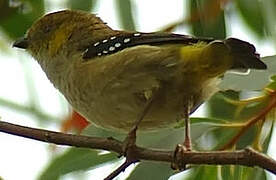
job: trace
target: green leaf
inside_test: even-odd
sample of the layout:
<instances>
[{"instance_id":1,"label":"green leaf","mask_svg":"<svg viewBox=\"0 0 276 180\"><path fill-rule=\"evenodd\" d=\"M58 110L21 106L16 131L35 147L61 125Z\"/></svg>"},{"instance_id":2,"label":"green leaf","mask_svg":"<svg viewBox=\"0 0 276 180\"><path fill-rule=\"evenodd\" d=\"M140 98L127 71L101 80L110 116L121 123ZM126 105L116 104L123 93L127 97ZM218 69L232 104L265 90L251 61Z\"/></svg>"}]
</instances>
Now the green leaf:
<instances>
[{"instance_id":1,"label":"green leaf","mask_svg":"<svg viewBox=\"0 0 276 180\"><path fill-rule=\"evenodd\" d=\"M230 120L229 121L234 119L235 109L236 111L236 106L232 104L231 104L225 100L225 94L227 94L227 97L233 99L238 99L238 93L233 91L230 91L226 92L220 92L211 97L209 101L207 103L207 116L210 117L218 119Z\"/></svg>"},{"instance_id":2,"label":"green leaf","mask_svg":"<svg viewBox=\"0 0 276 180\"><path fill-rule=\"evenodd\" d=\"M218 39L224 39L226 36L226 29L225 24L224 11L220 8L218 7L220 2L216 0L190 0L189 2L190 6L189 9L191 21L192 32L195 36L202 37L212 37Z\"/></svg>"},{"instance_id":3,"label":"green leaf","mask_svg":"<svg viewBox=\"0 0 276 180\"><path fill-rule=\"evenodd\" d=\"M81 148L71 148L68 150L63 154L53 159L48 166L42 173L38 179L41 180L58 180L61 176L71 172L90 169L101 165L104 163L110 162L117 159L117 156L113 153L99 154L99 151L89 149Z\"/></svg>"},{"instance_id":4,"label":"green leaf","mask_svg":"<svg viewBox=\"0 0 276 180\"><path fill-rule=\"evenodd\" d=\"M235 166L234 169L234 177L235 179L252 180L266 180L266 176L264 170L259 168L248 167L242 166Z\"/></svg>"},{"instance_id":5,"label":"green leaf","mask_svg":"<svg viewBox=\"0 0 276 180\"><path fill-rule=\"evenodd\" d=\"M228 166L221 166L221 171L222 179L225 180L241 179L244 180L266 180L266 176L265 175L264 170L263 170L259 168L248 167L244 166L232 165L231 166L227 165Z\"/></svg>"},{"instance_id":6,"label":"green leaf","mask_svg":"<svg viewBox=\"0 0 276 180\"><path fill-rule=\"evenodd\" d=\"M177 129L163 129L158 131L142 132L137 131L137 145L144 147L151 148L169 149L173 149L176 145L177 143L181 143L183 140L183 130L184 129L181 128ZM119 133L110 131L90 125L85 130L83 134L88 135L86 136L105 137L112 137L118 140L124 140L127 135L126 133Z\"/></svg>"},{"instance_id":7,"label":"green leaf","mask_svg":"<svg viewBox=\"0 0 276 180\"><path fill-rule=\"evenodd\" d=\"M135 26L132 13L132 8L133 8L130 0L117 0L116 2L117 8L117 12L120 18L120 21L123 29L128 30L135 30Z\"/></svg>"},{"instance_id":8,"label":"green leaf","mask_svg":"<svg viewBox=\"0 0 276 180\"><path fill-rule=\"evenodd\" d=\"M237 9L241 16L244 21L253 32L258 36L262 38L265 37L267 30L264 18L263 10L262 6L262 2L258 0L238 0L234 1L236 4Z\"/></svg>"},{"instance_id":9,"label":"green leaf","mask_svg":"<svg viewBox=\"0 0 276 180\"><path fill-rule=\"evenodd\" d=\"M221 119L202 117L194 117L190 118L191 120L191 124L202 123L206 123L214 126L223 127L228 126L228 124L229 122L225 120Z\"/></svg>"},{"instance_id":10,"label":"green leaf","mask_svg":"<svg viewBox=\"0 0 276 180\"><path fill-rule=\"evenodd\" d=\"M44 14L44 1L42 0L25 0L27 1L22 1L22 5L14 8L9 6L9 1L4 1L4 2L3 6L0 6L0 11L4 10L7 8L11 10L6 14L6 15L1 18L0 19L0 26L3 30L9 37L14 39L23 36L27 30L33 23L36 20Z\"/></svg>"},{"instance_id":11,"label":"green leaf","mask_svg":"<svg viewBox=\"0 0 276 180\"><path fill-rule=\"evenodd\" d=\"M243 166L233 165L226 165L224 166L202 166L194 167L189 173L188 177L185 176L181 179L190 180L195 180L193 179L200 180L211 180L215 179L232 180L236 179L249 180L267 180L264 170L259 168L255 168Z\"/></svg>"},{"instance_id":12,"label":"green leaf","mask_svg":"<svg viewBox=\"0 0 276 180\"><path fill-rule=\"evenodd\" d=\"M194 168L190 171L189 176L184 179L186 180L208 180L221 179L220 176L220 170L219 166L198 166Z\"/></svg>"},{"instance_id":13,"label":"green leaf","mask_svg":"<svg viewBox=\"0 0 276 180\"><path fill-rule=\"evenodd\" d=\"M262 135L262 139L261 143L263 150L264 153L267 153L269 145L270 145L271 139L274 132L275 118L275 110L272 110L272 112L268 113L267 117L266 115L266 120L264 124L264 126L262 130L263 131L261 135ZM267 132L268 131L270 132Z\"/></svg>"},{"instance_id":14,"label":"green leaf","mask_svg":"<svg viewBox=\"0 0 276 180\"><path fill-rule=\"evenodd\" d=\"M143 163L139 163L131 173L127 179L130 180L142 180L140 179L149 180L155 180L153 179L160 180L164 180L169 179L169 178L173 173L174 172L171 168L169 163L151 162L141 162Z\"/></svg>"},{"instance_id":15,"label":"green leaf","mask_svg":"<svg viewBox=\"0 0 276 180\"><path fill-rule=\"evenodd\" d=\"M229 126L228 121L220 119L203 117L192 117L190 118L191 124L195 124L202 123L214 126L215 127L222 127ZM185 123L184 118L181 122L180 120L175 127L176 128L181 128L185 126Z\"/></svg>"},{"instance_id":16,"label":"green leaf","mask_svg":"<svg viewBox=\"0 0 276 180\"><path fill-rule=\"evenodd\" d=\"M272 90L276 90L276 82L274 81L270 83L265 87Z\"/></svg>"},{"instance_id":17,"label":"green leaf","mask_svg":"<svg viewBox=\"0 0 276 180\"><path fill-rule=\"evenodd\" d=\"M213 150L217 150L219 149L228 142L229 142L230 139L234 137L233 136L237 133L239 129L231 129L221 128L219 129L214 129L216 130L212 132L214 137L215 137L215 141L213 146Z\"/></svg>"},{"instance_id":18,"label":"green leaf","mask_svg":"<svg viewBox=\"0 0 276 180\"><path fill-rule=\"evenodd\" d=\"M96 5L98 1L96 0L77 0L79 1L73 0L69 0L67 1L67 5L70 9L81 10L86 11L90 11L95 8Z\"/></svg>"},{"instance_id":19,"label":"green leaf","mask_svg":"<svg viewBox=\"0 0 276 180\"><path fill-rule=\"evenodd\" d=\"M274 75L270 77L271 82L272 81L276 81L276 75Z\"/></svg>"}]
</instances>

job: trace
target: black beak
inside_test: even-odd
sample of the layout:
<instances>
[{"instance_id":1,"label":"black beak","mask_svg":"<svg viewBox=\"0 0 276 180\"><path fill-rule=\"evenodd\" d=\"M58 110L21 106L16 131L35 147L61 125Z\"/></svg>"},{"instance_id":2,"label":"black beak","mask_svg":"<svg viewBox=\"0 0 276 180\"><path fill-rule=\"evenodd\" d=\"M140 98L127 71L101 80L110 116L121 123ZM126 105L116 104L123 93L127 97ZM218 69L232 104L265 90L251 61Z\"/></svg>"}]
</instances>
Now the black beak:
<instances>
[{"instance_id":1,"label":"black beak","mask_svg":"<svg viewBox=\"0 0 276 180\"><path fill-rule=\"evenodd\" d=\"M27 49L29 44L27 38L23 37L17 40L13 43L13 47L22 48L23 49Z\"/></svg>"}]
</instances>

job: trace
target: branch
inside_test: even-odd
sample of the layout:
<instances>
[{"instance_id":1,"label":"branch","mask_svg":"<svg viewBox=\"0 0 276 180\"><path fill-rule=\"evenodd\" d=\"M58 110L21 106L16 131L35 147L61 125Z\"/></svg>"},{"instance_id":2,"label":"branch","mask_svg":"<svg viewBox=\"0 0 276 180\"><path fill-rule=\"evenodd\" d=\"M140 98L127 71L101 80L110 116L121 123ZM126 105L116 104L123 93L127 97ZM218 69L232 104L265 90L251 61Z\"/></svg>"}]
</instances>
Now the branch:
<instances>
[{"instance_id":1,"label":"branch","mask_svg":"<svg viewBox=\"0 0 276 180\"><path fill-rule=\"evenodd\" d=\"M6 122L0 121L0 132L3 132L27 138L45 142L49 143L53 143L59 145L64 145L97 149L112 151L122 154L123 143L119 141L112 138L106 138L92 137L79 135L67 134L45 130L27 127L22 126L13 124ZM256 151L251 148L247 148L243 150L231 151L220 151L200 152L190 151L184 152L181 158L183 164L194 164L225 165L235 165L254 166L258 166L276 175L276 161L269 157L261 153ZM174 151L165 151L148 149L134 146L135 158L138 160L144 160L161 161L170 163L173 161L173 157ZM126 165L121 165L122 169L124 169Z\"/></svg>"}]
</instances>

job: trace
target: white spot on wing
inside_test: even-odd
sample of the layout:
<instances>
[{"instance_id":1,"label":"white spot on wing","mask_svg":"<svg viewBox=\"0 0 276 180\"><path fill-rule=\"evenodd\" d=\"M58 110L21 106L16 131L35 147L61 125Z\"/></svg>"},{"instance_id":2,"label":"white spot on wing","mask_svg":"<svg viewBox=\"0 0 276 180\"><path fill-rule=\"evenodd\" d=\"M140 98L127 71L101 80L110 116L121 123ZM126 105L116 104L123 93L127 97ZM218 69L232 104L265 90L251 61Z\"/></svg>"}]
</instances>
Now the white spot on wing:
<instances>
[{"instance_id":1,"label":"white spot on wing","mask_svg":"<svg viewBox=\"0 0 276 180\"><path fill-rule=\"evenodd\" d=\"M115 45L114 46L118 48L119 47L121 46L121 43L115 43Z\"/></svg>"},{"instance_id":2,"label":"white spot on wing","mask_svg":"<svg viewBox=\"0 0 276 180\"><path fill-rule=\"evenodd\" d=\"M115 47L111 46L110 48L109 46L109 51L114 51L115 49Z\"/></svg>"},{"instance_id":3,"label":"white spot on wing","mask_svg":"<svg viewBox=\"0 0 276 180\"><path fill-rule=\"evenodd\" d=\"M100 43L101 42L96 42L94 45L94 47L98 46Z\"/></svg>"},{"instance_id":4,"label":"white spot on wing","mask_svg":"<svg viewBox=\"0 0 276 180\"><path fill-rule=\"evenodd\" d=\"M177 65L177 63L169 63L171 64L167 64L166 67L172 67Z\"/></svg>"},{"instance_id":5,"label":"white spot on wing","mask_svg":"<svg viewBox=\"0 0 276 180\"><path fill-rule=\"evenodd\" d=\"M127 38L122 41L125 43L126 43L130 42L130 38Z\"/></svg>"}]
</instances>

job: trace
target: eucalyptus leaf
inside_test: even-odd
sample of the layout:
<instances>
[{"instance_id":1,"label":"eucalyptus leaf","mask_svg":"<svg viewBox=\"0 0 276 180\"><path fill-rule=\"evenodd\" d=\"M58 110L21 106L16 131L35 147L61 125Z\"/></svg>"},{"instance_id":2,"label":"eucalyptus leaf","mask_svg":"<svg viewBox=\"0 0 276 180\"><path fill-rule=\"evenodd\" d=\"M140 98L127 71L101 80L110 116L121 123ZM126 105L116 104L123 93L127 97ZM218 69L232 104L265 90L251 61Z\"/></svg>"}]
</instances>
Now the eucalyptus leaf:
<instances>
[{"instance_id":1,"label":"eucalyptus leaf","mask_svg":"<svg viewBox=\"0 0 276 180\"><path fill-rule=\"evenodd\" d=\"M71 9L81 10L86 11L90 11L94 9L96 5L96 3L99 1L95 0L77 0L79 1L73 0L67 0L67 6Z\"/></svg>"},{"instance_id":2,"label":"eucalyptus leaf","mask_svg":"<svg viewBox=\"0 0 276 180\"><path fill-rule=\"evenodd\" d=\"M0 20L0 26L1 28L5 33L7 35L11 38L16 39L14 38L22 37L30 26L34 23L33 22L43 15L45 10L44 7L44 0L29 0L21 1L20 6L14 7L10 7L9 5L9 1L5 0L7 1L3 1L3 6L0 6L0 11L5 11L9 9L10 9L6 15L1 17Z\"/></svg>"},{"instance_id":3,"label":"eucalyptus leaf","mask_svg":"<svg viewBox=\"0 0 276 180\"><path fill-rule=\"evenodd\" d=\"M135 25L132 12L136 12L133 10L132 1L130 0L117 0L116 3L117 8L117 12L119 16L120 21L123 29L128 30L135 30Z\"/></svg>"},{"instance_id":4,"label":"eucalyptus leaf","mask_svg":"<svg viewBox=\"0 0 276 180\"><path fill-rule=\"evenodd\" d=\"M173 149L176 145L178 143L182 143L183 139L184 132L183 128L175 129L170 128L166 129L162 129L158 131L140 132L138 128L137 137L137 145L144 147L151 148L169 149ZM112 137L118 140L119 140L123 141L127 135L127 133L122 133L109 131L95 126L94 125L90 125L90 126L86 128L83 134L90 136L103 137Z\"/></svg>"},{"instance_id":5,"label":"eucalyptus leaf","mask_svg":"<svg viewBox=\"0 0 276 180\"><path fill-rule=\"evenodd\" d=\"M262 6L262 1L256 0L235 0L236 5L237 9L245 23L246 24L247 24L250 29L258 36L262 38L265 37L267 30L266 31L267 27L264 17L264 12Z\"/></svg>"},{"instance_id":6,"label":"eucalyptus leaf","mask_svg":"<svg viewBox=\"0 0 276 180\"><path fill-rule=\"evenodd\" d=\"M190 4L189 8L191 23L192 32L195 36L202 37L212 37L218 39L224 39L226 36L226 31L225 22L224 11L220 6L220 1L206 0L190 0L189 3Z\"/></svg>"},{"instance_id":7,"label":"eucalyptus leaf","mask_svg":"<svg viewBox=\"0 0 276 180\"><path fill-rule=\"evenodd\" d=\"M189 180L209 180L220 179L220 170L219 166L197 166L192 169L189 174L188 177L182 179Z\"/></svg>"},{"instance_id":8,"label":"eucalyptus leaf","mask_svg":"<svg viewBox=\"0 0 276 180\"><path fill-rule=\"evenodd\" d=\"M169 163L151 162L141 162L143 163L139 163L131 173L127 179L130 180L142 180L140 179L147 180L155 180L153 179L160 180L167 180L174 172L171 168Z\"/></svg>"},{"instance_id":9,"label":"eucalyptus leaf","mask_svg":"<svg viewBox=\"0 0 276 180\"><path fill-rule=\"evenodd\" d=\"M64 153L54 158L47 167L38 178L40 180L58 180L61 176L75 171L86 170L98 167L104 163L111 162L117 159L117 156L113 153L111 153L99 154L99 151L89 149L81 148L70 148Z\"/></svg>"}]
</instances>

